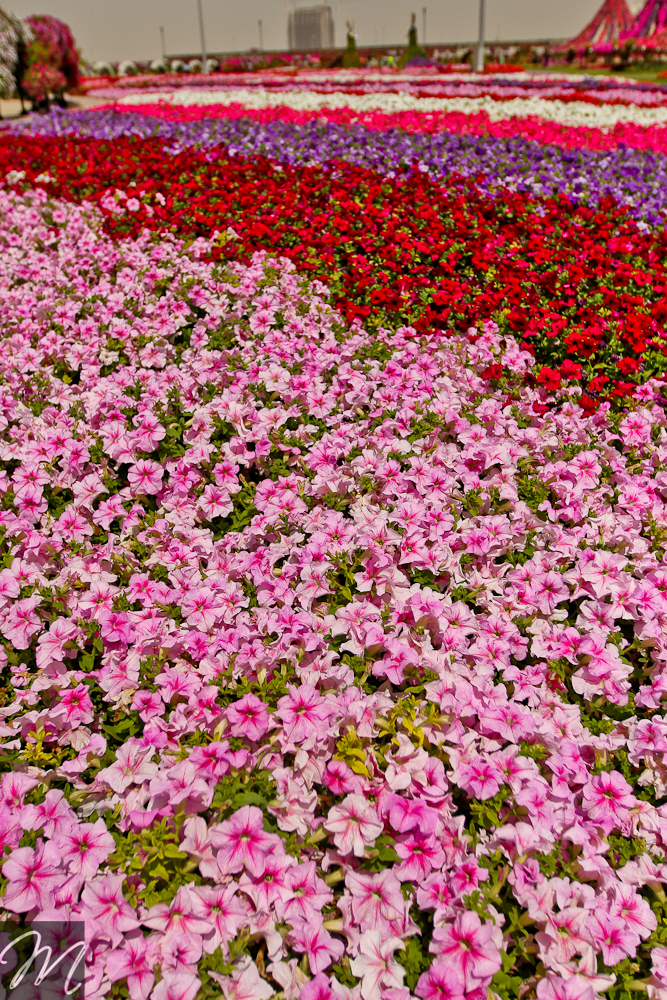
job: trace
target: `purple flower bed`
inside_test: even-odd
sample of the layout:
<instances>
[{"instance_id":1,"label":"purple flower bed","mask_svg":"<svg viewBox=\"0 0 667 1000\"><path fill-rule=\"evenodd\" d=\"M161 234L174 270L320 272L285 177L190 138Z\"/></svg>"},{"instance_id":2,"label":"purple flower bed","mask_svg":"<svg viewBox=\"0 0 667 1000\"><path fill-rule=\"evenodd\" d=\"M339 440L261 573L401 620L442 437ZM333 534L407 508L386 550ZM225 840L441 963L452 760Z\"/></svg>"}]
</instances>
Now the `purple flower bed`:
<instances>
[{"instance_id":1,"label":"purple flower bed","mask_svg":"<svg viewBox=\"0 0 667 1000\"><path fill-rule=\"evenodd\" d=\"M55 111L49 115L6 126L17 132L50 136L78 135L105 140L133 134L140 138L159 136L175 151L187 147L225 147L227 151L253 155L260 154L292 165L324 163L339 159L388 173L415 166L443 179L455 174L478 178L481 189L493 194L503 187L539 195L564 194L583 203L594 205L607 196L627 206L631 217L652 225L663 225L667 206L667 158L658 153L621 146L615 150L600 152L583 149L572 150L518 138L507 139L454 134L447 132L422 134L395 129L376 131L359 126L348 127L314 121L302 125L277 121L266 124L249 119L206 119L194 122L171 122L136 112L84 111L72 114Z\"/></svg>"}]
</instances>

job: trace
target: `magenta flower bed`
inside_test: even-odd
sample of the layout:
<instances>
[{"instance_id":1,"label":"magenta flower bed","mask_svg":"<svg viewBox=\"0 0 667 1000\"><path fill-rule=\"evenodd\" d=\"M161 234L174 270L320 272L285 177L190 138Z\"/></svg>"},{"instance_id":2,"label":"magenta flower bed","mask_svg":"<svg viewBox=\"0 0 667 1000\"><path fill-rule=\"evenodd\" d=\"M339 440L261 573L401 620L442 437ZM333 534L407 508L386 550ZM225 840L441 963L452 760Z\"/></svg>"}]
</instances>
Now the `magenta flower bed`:
<instances>
[{"instance_id":1,"label":"magenta flower bed","mask_svg":"<svg viewBox=\"0 0 667 1000\"><path fill-rule=\"evenodd\" d=\"M612 150L624 145L634 149L663 153L667 152L667 126L644 126L631 123L619 123L604 131L595 127L562 125L532 116L491 121L486 110L477 113L401 111L390 113L378 111L362 112L345 108L323 108L316 111L302 111L285 106L256 110L237 103L224 104L221 97L220 105L171 105L164 103L126 105L114 103L99 107L99 111L112 110L119 113L142 114L175 122L200 121L213 118L235 119L246 118L266 124L277 120L300 125L316 120L344 126L357 125L380 131L399 128L407 132L451 132L455 134L490 136L501 139L521 138L570 149Z\"/></svg>"}]
</instances>

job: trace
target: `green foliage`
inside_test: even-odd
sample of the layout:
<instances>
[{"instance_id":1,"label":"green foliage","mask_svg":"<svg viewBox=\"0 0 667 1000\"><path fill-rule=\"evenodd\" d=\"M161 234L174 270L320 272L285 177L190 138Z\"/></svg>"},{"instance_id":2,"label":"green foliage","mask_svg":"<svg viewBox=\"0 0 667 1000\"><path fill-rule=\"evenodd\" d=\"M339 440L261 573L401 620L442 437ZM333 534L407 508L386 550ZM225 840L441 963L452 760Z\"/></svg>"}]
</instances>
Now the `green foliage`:
<instances>
[{"instance_id":1,"label":"green foliage","mask_svg":"<svg viewBox=\"0 0 667 1000\"><path fill-rule=\"evenodd\" d=\"M267 771L255 771L250 775L246 773L235 774L231 773L224 776L220 779L216 786L211 807L217 814L219 819L226 819L235 811L245 805L254 805L266 812L267 808L276 799L276 787Z\"/></svg>"},{"instance_id":2,"label":"green foliage","mask_svg":"<svg viewBox=\"0 0 667 1000\"><path fill-rule=\"evenodd\" d=\"M370 774L367 764L366 752L364 741L358 736L356 732L349 731L337 740L334 759L344 761L352 771L356 774L362 775L368 778Z\"/></svg>"},{"instance_id":3,"label":"green foliage","mask_svg":"<svg viewBox=\"0 0 667 1000\"><path fill-rule=\"evenodd\" d=\"M179 849L179 831L183 816L177 816L176 824L164 818L152 824L150 828L125 833L113 832L116 849L108 860L109 867L128 876L128 880L125 884L128 900L133 906L140 900L149 907L159 902L169 903L181 887L188 884L201 884L201 878L198 873L198 861ZM132 880L130 876L138 876Z\"/></svg>"},{"instance_id":4,"label":"green foliage","mask_svg":"<svg viewBox=\"0 0 667 1000\"><path fill-rule=\"evenodd\" d=\"M263 958L265 945L261 939L261 935L251 935L247 928L243 928L235 938L227 943L226 948L219 947L212 955L204 954L197 965L197 974L202 984L197 995L197 1000L220 1000L220 984L210 974L214 973L221 975L231 975L235 969L235 962L245 953L249 954L254 960L261 975L264 971L264 963Z\"/></svg>"},{"instance_id":5,"label":"green foliage","mask_svg":"<svg viewBox=\"0 0 667 1000\"><path fill-rule=\"evenodd\" d=\"M515 968L513 960L515 953L509 954L505 952L501 952L501 957L503 964L502 969L494 975L491 986L491 989L503 1000L513 1000L522 995L526 995L522 988L526 982L523 977L512 973Z\"/></svg>"},{"instance_id":6,"label":"green foliage","mask_svg":"<svg viewBox=\"0 0 667 1000\"><path fill-rule=\"evenodd\" d=\"M415 988L420 975L428 969L432 963L433 958L424 947L424 943L419 937L414 936L407 939L404 949L395 953L396 962L405 969L405 982L412 993Z\"/></svg>"},{"instance_id":7,"label":"green foliage","mask_svg":"<svg viewBox=\"0 0 667 1000\"><path fill-rule=\"evenodd\" d=\"M537 534L533 531L529 531L526 537L523 548L514 548L505 552L505 561L514 566L523 565L535 556L535 549L534 540Z\"/></svg>"},{"instance_id":8,"label":"green foliage","mask_svg":"<svg viewBox=\"0 0 667 1000\"><path fill-rule=\"evenodd\" d=\"M338 608L353 602L353 595L358 591L354 575L362 569L360 554L356 552L351 560L348 552L344 555L337 555L330 558L335 568L328 572L328 581L333 593L327 599L330 615Z\"/></svg>"},{"instance_id":9,"label":"green foliage","mask_svg":"<svg viewBox=\"0 0 667 1000\"><path fill-rule=\"evenodd\" d=\"M516 485L519 498L528 506L533 513L544 516L539 509L541 504L545 502L550 496L550 488L545 482L539 473L532 473L524 464L524 471L516 477ZM522 468L522 462L519 462L519 468Z\"/></svg>"},{"instance_id":10,"label":"green foliage","mask_svg":"<svg viewBox=\"0 0 667 1000\"><path fill-rule=\"evenodd\" d=\"M110 710L109 704L105 703L107 710L104 717L110 721L103 721L101 725L102 730L107 739L107 747L114 750L126 743L129 738L139 736L143 729L143 725L136 712L122 716L116 710Z\"/></svg>"}]
</instances>

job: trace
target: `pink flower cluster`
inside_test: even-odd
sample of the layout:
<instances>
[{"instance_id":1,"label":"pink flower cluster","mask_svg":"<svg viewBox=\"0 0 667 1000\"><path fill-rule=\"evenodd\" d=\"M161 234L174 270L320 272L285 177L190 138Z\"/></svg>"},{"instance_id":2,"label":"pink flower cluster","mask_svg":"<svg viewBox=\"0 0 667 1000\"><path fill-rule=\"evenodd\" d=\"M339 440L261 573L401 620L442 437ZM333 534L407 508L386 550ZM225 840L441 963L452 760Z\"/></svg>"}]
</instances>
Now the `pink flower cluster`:
<instances>
[{"instance_id":1,"label":"pink flower cluster","mask_svg":"<svg viewBox=\"0 0 667 1000\"><path fill-rule=\"evenodd\" d=\"M483 1000L514 967L545 1000L592 1000L625 970L658 1000L667 998L667 954L658 927L667 872L667 725L661 710L667 687L667 471L667 424L658 382L638 389L636 409L618 418L604 405L590 417L577 404L576 390L513 389L533 360L491 323L462 336L343 327L320 286L299 278L292 264L257 254L248 266L209 263L203 239L186 246L167 236L111 243L91 207L60 204L39 192L0 194L0 461L0 632L6 641L2 655L0 837L11 853L2 866L5 915L87 921L88 997L96 1000L124 982L132 1000L193 1000L202 984L217 984L229 1000L326 1000ZM503 366L504 387L493 391L483 374L490 364Z\"/></svg>"}]
</instances>

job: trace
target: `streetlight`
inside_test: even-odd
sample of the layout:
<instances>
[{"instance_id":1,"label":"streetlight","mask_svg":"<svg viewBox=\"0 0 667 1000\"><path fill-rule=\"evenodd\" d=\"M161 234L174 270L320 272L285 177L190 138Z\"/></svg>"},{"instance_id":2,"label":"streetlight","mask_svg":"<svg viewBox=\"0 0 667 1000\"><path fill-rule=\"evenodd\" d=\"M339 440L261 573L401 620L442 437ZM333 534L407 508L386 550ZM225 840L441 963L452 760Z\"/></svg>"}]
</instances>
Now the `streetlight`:
<instances>
[{"instance_id":1,"label":"streetlight","mask_svg":"<svg viewBox=\"0 0 667 1000\"><path fill-rule=\"evenodd\" d=\"M426 45L426 24L427 8L424 6L422 9L422 45Z\"/></svg>"},{"instance_id":2,"label":"streetlight","mask_svg":"<svg viewBox=\"0 0 667 1000\"><path fill-rule=\"evenodd\" d=\"M484 68L485 29L485 0L480 0L479 13L479 29L478 44L475 63L475 70L479 73L483 72Z\"/></svg>"},{"instance_id":3,"label":"streetlight","mask_svg":"<svg viewBox=\"0 0 667 1000\"><path fill-rule=\"evenodd\" d=\"M261 19L258 20L259 38L259 52L263 51L263 24Z\"/></svg>"},{"instance_id":4,"label":"streetlight","mask_svg":"<svg viewBox=\"0 0 667 1000\"><path fill-rule=\"evenodd\" d=\"M201 46L202 54L202 73L206 74L208 72L207 61L207 55L205 37L202 4L202 0L197 0Z\"/></svg>"}]
</instances>

